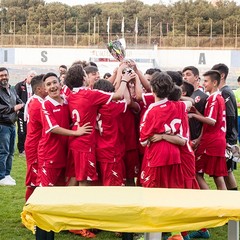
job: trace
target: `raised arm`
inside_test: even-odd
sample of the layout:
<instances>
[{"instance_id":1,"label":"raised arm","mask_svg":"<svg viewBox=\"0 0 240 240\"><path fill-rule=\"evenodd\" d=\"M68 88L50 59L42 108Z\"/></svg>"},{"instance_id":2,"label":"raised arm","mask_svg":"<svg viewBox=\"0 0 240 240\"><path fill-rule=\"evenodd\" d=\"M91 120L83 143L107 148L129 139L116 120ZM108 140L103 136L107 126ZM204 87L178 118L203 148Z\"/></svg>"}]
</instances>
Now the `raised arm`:
<instances>
[{"instance_id":1,"label":"raised arm","mask_svg":"<svg viewBox=\"0 0 240 240\"><path fill-rule=\"evenodd\" d=\"M151 92L151 89L149 81L145 78L144 74L141 72L137 66L136 62L132 60L128 60L130 61L130 64L131 66L138 76L141 83L144 88L147 92Z\"/></svg>"}]
</instances>

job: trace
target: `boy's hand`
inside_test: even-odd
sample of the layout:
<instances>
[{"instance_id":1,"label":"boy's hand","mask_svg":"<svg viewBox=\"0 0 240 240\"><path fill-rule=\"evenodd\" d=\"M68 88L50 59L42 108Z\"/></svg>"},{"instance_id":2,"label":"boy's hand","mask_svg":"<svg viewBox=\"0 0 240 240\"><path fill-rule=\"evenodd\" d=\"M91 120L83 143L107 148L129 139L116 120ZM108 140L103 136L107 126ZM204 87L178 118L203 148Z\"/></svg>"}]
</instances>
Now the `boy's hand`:
<instances>
[{"instance_id":1,"label":"boy's hand","mask_svg":"<svg viewBox=\"0 0 240 240\"><path fill-rule=\"evenodd\" d=\"M128 82L132 79L134 79L136 77L136 73L133 71L129 72L131 73L125 72L122 76L122 80L126 80Z\"/></svg>"},{"instance_id":2,"label":"boy's hand","mask_svg":"<svg viewBox=\"0 0 240 240\"><path fill-rule=\"evenodd\" d=\"M78 129L76 131L76 136L81 136L85 134L91 134L91 133L93 129L93 128L90 124L90 122L87 122L89 123L85 123L81 128L78 124Z\"/></svg>"},{"instance_id":3,"label":"boy's hand","mask_svg":"<svg viewBox=\"0 0 240 240\"><path fill-rule=\"evenodd\" d=\"M153 136L148 139L152 142L157 142L162 140L163 138L163 134L154 134Z\"/></svg>"}]
</instances>

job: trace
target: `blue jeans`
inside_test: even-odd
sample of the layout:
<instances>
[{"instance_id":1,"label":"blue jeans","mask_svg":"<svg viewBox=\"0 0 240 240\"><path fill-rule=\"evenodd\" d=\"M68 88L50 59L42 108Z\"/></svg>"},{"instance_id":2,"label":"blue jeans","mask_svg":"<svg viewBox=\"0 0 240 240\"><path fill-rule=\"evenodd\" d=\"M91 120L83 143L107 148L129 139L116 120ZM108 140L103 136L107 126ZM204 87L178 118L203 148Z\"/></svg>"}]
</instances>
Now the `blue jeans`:
<instances>
[{"instance_id":1,"label":"blue jeans","mask_svg":"<svg viewBox=\"0 0 240 240\"><path fill-rule=\"evenodd\" d=\"M6 177L4 176L10 175L10 174L12 167L12 162L14 154L15 140L16 134L15 125L9 126L4 125L0 125L0 180L4 178Z\"/></svg>"}]
</instances>

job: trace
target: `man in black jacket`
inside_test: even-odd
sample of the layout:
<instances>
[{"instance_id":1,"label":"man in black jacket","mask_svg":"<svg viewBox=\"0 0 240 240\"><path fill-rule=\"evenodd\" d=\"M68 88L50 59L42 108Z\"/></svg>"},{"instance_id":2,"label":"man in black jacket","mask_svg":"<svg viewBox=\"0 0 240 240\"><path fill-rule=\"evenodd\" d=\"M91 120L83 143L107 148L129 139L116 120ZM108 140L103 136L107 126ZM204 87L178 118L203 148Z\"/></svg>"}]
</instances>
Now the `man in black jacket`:
<instances>
[{"instance_id":1,"label":"man in black jacket","mask_svg":"<svg viewBox=\"0 0 240 240\"><path fill-rule=\"evenodd\" d=\"M31 81L32 79L36 74L36 72L34 71L29 71L25 80L18 83L17 83L15 87L17 94L24 103L28 102L27 101L32 95ZM18 128L17 132L18 136L18 141L17 146L19 153L24 155L24 145L26 137L26 123L24 120L24 108L23 108L19 111L18 116L17 124Z\"/></svg>"},{"instance_id":2,"label":"man in black jacket","mask_svg":"<svg viewBox=\"0 0 240 240\"><path fill-rule=\"evenodd\" d=\"M17 112L22 109L24 105L22 101L17 94L14 88L9 85L9 74L7 69L3 67L0 67L0 134L1 138L0 143L0 185L4 186L6 185L11 186L16 185L16 181L10 176L10 174L12 167L12 162L14 153L15 137L16 136L15 129L15 123L17 119Z\"/></svg>"}]
</instances>

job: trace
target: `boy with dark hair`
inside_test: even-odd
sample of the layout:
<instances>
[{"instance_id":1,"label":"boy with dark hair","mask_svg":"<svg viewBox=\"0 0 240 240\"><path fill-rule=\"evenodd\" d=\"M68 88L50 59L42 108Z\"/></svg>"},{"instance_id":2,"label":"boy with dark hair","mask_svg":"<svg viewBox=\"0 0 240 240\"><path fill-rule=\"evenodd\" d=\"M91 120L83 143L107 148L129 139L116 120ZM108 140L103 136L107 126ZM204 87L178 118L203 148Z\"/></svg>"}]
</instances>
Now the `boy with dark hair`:
<instances>
[{"instance_id":1,"label":"boy with dark hair","mask_svg":"<svg viewBox=\"0 0 240 240\"><path fill-rule=\"evenodd\" d=\"M161 72L161 70L157 68L151 68L147 69L144 75L146 79L150 82L151 78L152 80L152 75L156 72Z\"/></svg>"},{"instance_id":2,"label":"boy with dark hair","mask_svg":"<svg viewBox=\"0 0 240 240\"><path fill-rule=\"evenodd\" d=\"M37 74L35 71L32 70L28 72L26 78L22 81L17 83L15 86L16 91L21 100L25 103L27 102L27 101L32 95L31 81L33 77ZM25 157L25 152L24 145L26 137L26 133L27 129L26 128L27 124L24 120L24 108L22 108L18 113L18 118L17 123L18 129L17 127L18 141L17 146L19 153L19 155Z\"/></svg>"},{"instance_id":3,"label":"boy with dark hair","mask_svg":"<svg viewBox=\"0 0 240 240\"><path fill-rule=\"evenodd\" d=\"M174 102L167 99L173 89L174 85L170 76L165 73L154 73L151 82L150 82L155 100L155 103L151 104L141 120L140 129L140 141L142 145L147 147L144 154L144 163L141 174L141 182L143 187L152 187L175 188L184 188L184 180L181 163L179 147L173 142L164 138L171 138L171 135L181 135L183 113L186 111L186 105L182 102ZM179 232L175 232L167 239L172 240L182 240L183 238ZM156 133L161 134L161 140L153 143L152 138Z\"/></svg>"},{"instance_id":4,"label":"boy with dark hair","mask_svg":"<svg viewBox=\"0 0 240 240\"><path fill-rule=\"evenodd\" d=\"M99 176L104 187L105 186L121 186L125 185L124 179L125 177L124 175L123 162L120 144L119 127L119 119L120 115L126 111L127 106L130 102L129 92L128 95L128 103L126 100L120 101L115 102L113 101L107 104L102 105L98 111L97 124L98 127L96 133L96 157L99 168ZM113 84L106 80L99 80L94 84L93 89L101 90L107 92L114 92L115 90Z\"/></svg>"},{"instance_id":5,"label":"boy with dark hair","mask_svg":"<svg viewBox=\"0 0 240 240\"><path fill-rule=\"evenodd\" d=\"M191 97L194 101L194 106L197 110L199 112L203 115L204 113L204 109L206 104L206 100L208 96L208 95L199 89L199 71L196 67L192 66L186 66L182 71L183 79L188 82L192 84L194 87L194 91ZM190 138L193 144L193 148L196 148L199 142L199 138L202 130L202 123L196 119L191 118L193 119L189 119L190 134Z\"/></svg>"},{"instance_id":6,"label":"boy with dark hair","mask_svg":"<svg viewBox=\"0 0 240 240\"><path fill-rule=\"evenodd\" d=\"M59 79L61 76L62 75L67 73L67 66L65 65L60 65L59 68Z\"/></svg>"},{"instance_id":7,"label":"boy with dark hair","mask_svg":"<svg viewBox=\"0 0 240 240\"><path fill-rule=\"evenodd\" d=\"M44 75L37 75L32 78L31 84L33 92L33 96L27 101L25 108L24 115L24 119L27 123L27 131L25 145L25 150L27 167L25 184L27 188L26 189L25 200L27 201L30 196L33 192L36 187L39 186L39 179L38 172L39 168L38 161L38 147L39 143L42 133L42 124L41 117L42 103L47 95L45 91L44 84L42 79Z\"/></svg>"},{"instance_id":8,"label":"boy with dark hair","mask_svg":"<svg viewBox=\"0 0 240 240\"><path fill-rule=\"evenodd\" d=\"M226 130L226 124L225 107L224 100L221 94L218 90L218 85L219 87L221 77L219 72L215 70L210 70L203 74L204 78L204 86L206 91L210 93L210 95L207 100L207 102L204 113L204 116L194 113L189 114L189 118L195 118L202 122L203 122L203 129L202 134L199 145L196 151L196 166L197 178L199 185L201 189L209 189L209 188L204 178L204 173L208 174L213 177L216 185L217 189L222 190L226 190L226 186L224 180L224 176L227 176L227 170L225 156L226 142L225 138Z\"/></svg>"},{"instance_id":9,"label":"boy with dark hair","mask_svg":"<svg viewBox=\"0 0 240 240\"><path fill-rule=\"evenodd\" d=\"M215 70L219 71L221 75L221 80L219 86L222 96L223 97L225 101L226 111L226 136L227 148L231 149L232 148L237 144L238 134L238 124L237 105L235 97L233 92L229 86L227 85L226 81L229 71L228 67L224 64L220 63L213 66L212 69ZM237 190L237 184L233 171L237 167L235 162L234 162L232 157L226 161L228 171L228 175L224 179L228 190Z\"/></svg>"},{"instance_id":10,"label":"boy with dark hair","mask_svg":"<svg viewBox=\"0 0 240 240\"><path fill-rule=\"evenodd\" d=\"M65 186L65 172L67 157L68 136L80 136L86 134L91 134L92 128L88 123L80 127L79 125L76 130L77 131L69 130L70 124L70 118L68 106L66 101L60 94L61 86L58 78L55 73L50 72L44 75L43 78L45 89L48 95L42 104L41 119L43 128L42 131L42 135L39 144L38 158L40 167L39 172L40 182L39 186ZM45 231L37 227L36 232L36 239L54 239L54 233Z\"/></svg>"},{"instance_id":11,"label":"boy with dark hair","mask_svg":"<svg viewBox=\"0 0 240 240\"><path fill-rule=\"evenodd\" d=\"M192 92L191 97L194 101L194 107L191 109L196 113L195 109L200 113L203 115L208 95L201 90L199 85L200 83L199 71L196 67L192 66L186 66L182 71L183 78L185 82L193 85L194 89L193 94ZM196 149L199 143L202 130L202 122L201 122L194 118L189 118L190 139L191 146L192 144L193 149ZM198 238L200 237L205 238L209 238L210 234L208 230L206 229L201 229L201 230L194 232L190 233L189 236L193 238ZM183 89L185 84L183 82Z\"/></svg>"},{"instance_id":12,"label":"boy with dark hair","mask_svg":"<svg viewBox=\"0 0 240 240\"><path fill-rule=\"evenodd\" d=\"M183 79L181 74L177 71L167 71L166 73L171 77L173 81L177 86L181 86L183 82Z\"/></svg>"},{"instance_id":13,"label":"boy with dark hair","mask_svg":"<svg viewBox=\"0 0 240 240\"><path fill-rule=\"evenodd\" d=\"M182 91L183 96L191 97L191 95L192 95L194 91L194 87L191 83L184 80L182 86L181 85Z\"/></svg>"},{"instance_id":14,"label":"boy with dark hair","mask_svg":"<svg viewBox=\"0 0 240 240\"><path fill-rule=\"evenodd\" d=\"M98 68L95 66L90 66L92 65L85 67L84 69L88 77L88 87L93 88L94 83L100 79L100 76Z\"/></svg>"},{"instance_id":15,"label":"boy with dark hair","mask_svg":"<svg viewBox=\"0 0 240 240\"><path fill-rule=\"evenodd\" d=\"M90 134L93 128L87 123L80 127L76 126L75 130L69 130L70 126L70 115L68 105L65 99L61 98L60 91L61 87L56 74L51 72L44 75L43 80L46 91L48 95L45 99L42 105L42 109L41 116L43 127L42 135L41 139L39 143L39 153L38 155L41 168L40 177L41 182L40 183L41 186L65 186L65 172L67 157L68 136L80 136L86 134Z\"/></svg>"}]
</instances>

